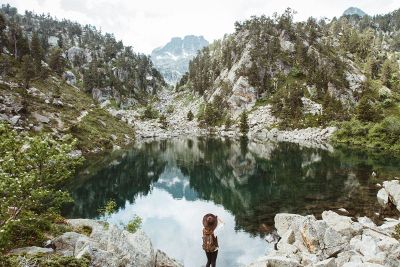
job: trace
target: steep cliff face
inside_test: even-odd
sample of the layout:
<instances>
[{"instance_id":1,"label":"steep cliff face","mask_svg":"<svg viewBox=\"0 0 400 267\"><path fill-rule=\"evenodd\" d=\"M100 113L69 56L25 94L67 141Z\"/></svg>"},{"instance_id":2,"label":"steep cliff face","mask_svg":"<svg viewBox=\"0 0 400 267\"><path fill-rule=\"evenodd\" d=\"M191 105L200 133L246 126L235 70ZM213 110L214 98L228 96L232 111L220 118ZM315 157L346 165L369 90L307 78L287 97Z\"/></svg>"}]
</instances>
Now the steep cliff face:
<instances>
[{"instance_id":1,"label":"steep cliff face","mask_svg":"<svg viewBox=\"0 0 400 267\"><path fill-rule=\"evenodd\" d=\"M174 85L179 81L183 74L187 72L188 68L189 62L197 53L201 49L209 44L207 40L205 40L203 36L198 36L188 35L183 38L177 37L172 38L171 41L164 46L153 50L151 55L151 59L154 64L163 76L167 83Z\"/></svg>"}]
</instances>

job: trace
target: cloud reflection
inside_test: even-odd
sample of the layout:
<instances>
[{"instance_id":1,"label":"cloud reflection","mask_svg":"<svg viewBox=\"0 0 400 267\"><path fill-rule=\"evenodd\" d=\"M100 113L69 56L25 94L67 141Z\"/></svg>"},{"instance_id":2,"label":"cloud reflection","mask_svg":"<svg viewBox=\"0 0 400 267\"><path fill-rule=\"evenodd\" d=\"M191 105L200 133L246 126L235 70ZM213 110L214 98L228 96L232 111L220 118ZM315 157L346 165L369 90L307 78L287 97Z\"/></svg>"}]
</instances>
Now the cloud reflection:
<instances>
[{"instance_id":1,"label":"cloud reflection","mask_svg":"<svg viewBox=\"0 0 400 267\"><path fill-rule=\"evenodd\" d=\"M265 254L268 248L268 244L260 237L251 237L248 233L241 231L235 231L235 221L234 216L220 205L216 205L210 201L197 200L193 201L189 201L184 198L180 199L174 199L172 195L162 189L154 188L148 196L142 197L138 197L132 205L128 203L124 208L112 215L109 221L116 224L122 223L125 224L136 214L140 216L143 220L143 230L149 235L152 240L154 247L163 250L169 255L184 263L185 266L200 266L206 262L206 257L201 247L202 227L201 221L204 214L211 212L221 217L225 221L225 226L219 235L220 250L218 257L218 262L220 266L242 266Z\"/></svg>"}]
</instances>

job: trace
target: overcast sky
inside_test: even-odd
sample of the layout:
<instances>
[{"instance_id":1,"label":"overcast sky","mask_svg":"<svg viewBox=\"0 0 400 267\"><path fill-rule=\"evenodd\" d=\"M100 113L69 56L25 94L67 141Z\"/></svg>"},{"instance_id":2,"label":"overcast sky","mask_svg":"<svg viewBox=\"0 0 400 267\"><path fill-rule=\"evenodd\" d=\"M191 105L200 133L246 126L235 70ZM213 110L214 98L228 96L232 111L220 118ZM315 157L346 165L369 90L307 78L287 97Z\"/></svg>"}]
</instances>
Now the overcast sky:
<instances>
[{"instance_id":1,"label":"overcast sky","mask_svg":"<svg viewBox=\"0 0 400 267\"><path fill-rule=\"evenodd\" d=\"M319 18L324 17L330 18L341 15L345 9L351 6L355 6L360 8L370 15L387 13L400 8L400 0L194 0L70 0L0 0L2 4L8 3L18 8L20 14L27 10L39 13L49 13L59 19L66 18L84 24L92 24L106 32L114 33L117 39L122 39L125 45L132 45L135 51L149 53L155 48L164 45L173 37L178 36L182 37L189 34L202 35L209 41L220 38L225 34L233 31L235 21L247 19L252 15L258 15L263 14L270 15L275 12L282 13L287 6L297 11L296 20L302 20L312 16Z\"/></svg>"}]
</instances>

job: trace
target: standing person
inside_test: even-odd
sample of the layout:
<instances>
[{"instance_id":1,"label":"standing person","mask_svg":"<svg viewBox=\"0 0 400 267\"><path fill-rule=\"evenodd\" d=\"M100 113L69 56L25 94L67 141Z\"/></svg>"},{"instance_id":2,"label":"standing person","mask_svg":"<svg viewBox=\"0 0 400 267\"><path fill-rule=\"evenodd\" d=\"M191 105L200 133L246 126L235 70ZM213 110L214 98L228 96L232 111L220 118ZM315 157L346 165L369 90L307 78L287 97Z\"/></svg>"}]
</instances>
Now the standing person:
<instances>
[{"instance_id":1,"label":"standing person","mask_svg":"<svg viewBox=\"0 0 400 267\"><path fill-rule=\"evenodd\" d=\"M205 250L207 258L207 262L206 267L216 267L216 261L218 253L219 246L218 245L218 239L216 234L224 225L223 221L219 219L216 215L210 213L203 216L203 249Z\"/></svg>"}]
</instances>

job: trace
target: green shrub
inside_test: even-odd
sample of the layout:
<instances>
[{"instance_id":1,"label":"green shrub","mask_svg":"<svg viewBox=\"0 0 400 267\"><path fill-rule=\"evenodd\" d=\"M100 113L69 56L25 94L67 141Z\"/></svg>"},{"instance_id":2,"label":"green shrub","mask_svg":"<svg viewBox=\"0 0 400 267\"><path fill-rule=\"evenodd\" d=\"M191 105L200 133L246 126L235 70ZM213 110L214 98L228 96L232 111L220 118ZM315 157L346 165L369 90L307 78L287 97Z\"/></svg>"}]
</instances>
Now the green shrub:
<instances>
[{"instance_id":1,"label":"green shrub","mask_svg":"<svg viewBox=\"0 0 400 267\"><path fill-rule=\"evenodd\" d=\"M81 227L77 229L77 232L81 233L87 236L90 236L93 230L92 227L85 225L81 226Z\"/></svg>"},{"instance_id":2,"label":"green shrub","mask_svg":"<svg viewBox=\"0 0 400 267\"><path fill-rule=\"evenodd\" d=\"M393 238L394 238L398 240L400 240L400 224L397 224L395 227L393 235L392 234Z\"/></svg>"},{"instance_id":3,"label":"green shrub","mask_svg":"<svg viewBox=\"0 0 400 267\"><path fill-rule=\"evenodd\" d=\"M400 135L400 119L396 117L392 116L391 117L385 118L382 122L377 124L372 127L370 131L369 136L371 140L378 141L382 143L390 146L395 144L400 141L399 139Z\"/></svg>"},{"instance_id":4,"label":"green shrub","mask_svg":"<svg viewBox=\"0 0 400 267\"><path fill-rule=\"evenodd\" d=\"M173 105L169 105L166 109L166 113L171 114L174 112L174 106Z\"/></svg>"},{"instance_id":5,"label":"green shrub","mask_svg":"<svg viewBox=\"0 0 400 267\"><path fill-rule=\"evenodd\" d=\"M33 137L18 134L6 124L0 123L0 154L2 158L0 162L0 197L1 201L0 210L0 251L4 251L18 246L39 245L44 241L45 232L51 231L51 223L57 219L56 215L63 206L71 201L69 193L59 190L74 173L76 168L83 160L79 157L71 157L70 152L74 149L76 142L67 136L61 140L56 140L49 135L44 134Z\"/></svg>"},{"instance_id":6,"label":"green shrub","mask_svg":"<svg viewBox=\"0 0 400 267\"><path fill-rule=\"evenodd\" d=\"M146 106L146 107L142 116L143 119L157 119L159 116L159 112L156 110L150 105Z\"/></svg>"},{"instance_id":7,"label":"green shrub","mask_svg":"<svg viewBox=\"0 0 400 267\"><path fill-rule=\"evenodd\" d=\"M104 207L99 208L98 211L100 214L106 217L109 216L116 211L117 207L117 203L113 200L109 200L104 206Z\"/></svg>"},{"instance_id":8,"label":"green shrub","mask_svg":"<svg viewBox=\"0 0 400 267\"><path fill-rule=\"evenodd\" d=\"M332 140L338 143L345 143L358 146L361 146L365 148L384 150L389 152L400 153L400 118L395 116L386 117L382 122L376 123L370 123L362 122L356 119L339 124L339 128L334 135Z\"/></svg>"},{"instance_id":9,"label":"green shrub","mask_svg":"<svg viewBox=\"0 0 400 267\"><path fill-rule=\"evenodd\" d=\"M167 129L168 125L167 119L165 115L163 113L159 118L159 123L161 124L161 128L163 129Z\"/></svg>"},{"instance_id":10,"label":"green shrub","mask_svg":"<svg viewBox=\"0 0 400 267\"><path fill-rule=\"evenodd\" d=\"M135 215L133 219L129 221L125 228L128 232L133 233L134 233L139 229L140 229L142 223L142 219L137 215Z\"/></svg>"},{"instance_id":11,"label":"green shrub","mask_svg":"<svg viewBox=\"0 0 400 267\"><path fill-rule=\"evenodd\" d=\"M47 220L47 218L43 218L39 217L32 213L28 214L25 213L20 219L11 221L1 228L0 237L0 251L7 251L11 249L20 247L29 246L41 246L46 240L45 233L51 229L51 221Z\"/></svg>"}]
</instances>

